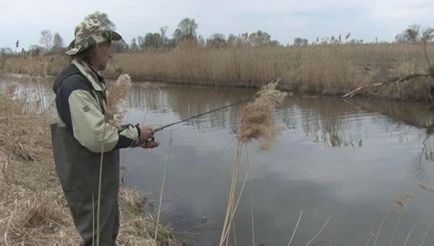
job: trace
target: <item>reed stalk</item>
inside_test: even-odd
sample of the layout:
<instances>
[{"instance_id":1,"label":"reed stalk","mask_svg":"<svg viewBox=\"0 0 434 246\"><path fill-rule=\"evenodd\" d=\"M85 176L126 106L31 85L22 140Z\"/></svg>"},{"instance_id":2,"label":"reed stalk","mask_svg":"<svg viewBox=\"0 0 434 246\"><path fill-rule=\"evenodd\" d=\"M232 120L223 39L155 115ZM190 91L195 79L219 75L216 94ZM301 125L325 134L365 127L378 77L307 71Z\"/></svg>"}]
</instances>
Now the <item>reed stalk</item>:
<instances>
[{"instance_id":1,"label":"reed stalk","mask_svg":"<svg viewBox=\"0 0 434 246\"><path fill-rule=\"evenodd\" d=\"M386 220L390 210L390 207L388 207L386 211L384 216L383 217L379 227L376 233L375 234L374 240L373 242L373 246L375 246L378 238L381 232L383 226Z\"/></svg>"},{"instance_id":2,"label":"reed stalk","mask_svg":"<svg viewBox=\"0 0 434 246\"><path fill-rule=\"evenodd\" d=\"M79 245L81 240L76 230L54 168L50 137L49 122L54 121L51 109L45 110L48 104L41 103L43 111L31 104L33 99L43 94L34 94L33 98L25 93L10 94L0 91L0 111L5 118L0 117L0 127L6 131L0 131L0 157L2 164L8 161L7 165L2 165L0 175L6 175L6 179L0 178L0 235L0 245ZM142 194L122 186L119 193L120 227L117 243L121 245L147 245L154 241L150 235L155 231L155 220L148 214L143 214L144 199ZM178 243L173 241L171 229L165 226L159 226L159 243L171 241L171 245ZM96 228L97 212L97 194L94 194L94 224ZM96 235L93 245L97 244Z\"/></svg>"},{"instance_id":3,"label":"reed stalk","mask_svg":"<svg viewBox=\"0 0 434 246\"><path fill-rule=\"evenodd\" d=\"M434 222L430 222L432 223L429 223L422 239L421 244L420 242L419 246L423 246L425 243L425 242L434 223Z\"/></svg>"},{"instance_id":4,"label":"reed stalk","mask_svg":"<svg viewBox=\"0 0 434 246\"><path fill-rule=\"evenodd\" d=\"M325 223L324 223L320 229L306 244L306 246L312 245L311 244L321 233L325 228L329 222L331 218L331 216L329 216Z\"/></svg>"},{"instance_id":5,"label":"reed stalk","mask_svg":"<svg viewBox=\"0 0 434 246\"><path fill-rule=\"evenodd\" d=\"M166 181L167 167L170 161L170 157L172 142L172 132L170 132L169 146L168 153L166 161L164 165L163 175L160 192L159 200L159 204L158 208L156 224L155 223L154 241L157 242L158 230L158 228L160 217L162 202L164 190L165 185Z\"/></svg>"},{"instance_id":6,"label":"reed stalk","mask_svg":"<svg viewBox=\"0 0 434 246\"><path fill-rule=\"evenodd\" d=\"M407 246L407 245L409 241L410 237L415 230L417 225L419 221L419 218L414 224L412 227L412 228L407 235L407 236L403 244L403 246Z\"/></svg>"},{"instance_id":7,"label":"reed stalk","mask_svg":"<svg viewBox=\"0 0 434 246\"><path fill-rule=\"evenodd\" d=\"M290 246L292 244L293 238L294 238L298 228L299 224L301 220L302 214L303 216L303 211L301 210L296 224L292 234L288 243L288 246Z\"/></svg>"},{"instance_id":8,"label":"reed stalk","mask_svg":"<svg viewBox=\"0 0 434 246\"><path fill-rule=\"evenodd\" d=\"M102 177L104 150L105 131L106 127L106 122L104 121L103 136L101 144L100 164L99 167L98 187L97 206L97 216L96 227L97 233L96 242L96 246L99 246L100 244L100 218L101 214L100 213L101 203L101 199Z\"/></svg>"}]
</instances>

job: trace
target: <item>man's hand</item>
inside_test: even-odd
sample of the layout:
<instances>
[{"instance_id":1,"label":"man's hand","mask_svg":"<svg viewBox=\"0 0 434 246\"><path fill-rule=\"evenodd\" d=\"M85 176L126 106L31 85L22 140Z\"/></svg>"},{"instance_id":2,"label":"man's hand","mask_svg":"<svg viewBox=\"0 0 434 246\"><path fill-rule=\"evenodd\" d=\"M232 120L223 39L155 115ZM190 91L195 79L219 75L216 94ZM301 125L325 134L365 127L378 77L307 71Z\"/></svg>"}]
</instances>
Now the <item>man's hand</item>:
<instances>
[{"instance_id":1,"label":"man's hand","mask_svg":"<svg viewBox=\"0 0 434 246\"><path fill-rule=\"evenodd\" d=\"M152 140L145 141L143 145L140 146L143 148L148 149L152 149L157 147L161 144L157 141L156 142L154 138L150 139Z\"/></svg>"},{"instance_id":2,"label":"man's hand","mask_svg":"<svg viewBox=\"0 0 434 246\"><path fill-rule=\"evenodd\" d=\"M140 130L140 134L139 139L141 141L147 141L149 139L153 138L153 136L154 132L152 128L140 125L139 126Z\"/></svg>"},{"instance_id":3,"label":"man's hand","mask_svg":"<svg viewBox=\"0 0 434 246\"><path fill-rule=\"evenodd\" d=\"M141 125L137 125L137 127L139 127L140 132L139 139L135 141L133 147L141 147L147 149L152 149L158 146L159 146L160 143L154 140L154 131L152 128Z\"/></svg>"}]
</instances>

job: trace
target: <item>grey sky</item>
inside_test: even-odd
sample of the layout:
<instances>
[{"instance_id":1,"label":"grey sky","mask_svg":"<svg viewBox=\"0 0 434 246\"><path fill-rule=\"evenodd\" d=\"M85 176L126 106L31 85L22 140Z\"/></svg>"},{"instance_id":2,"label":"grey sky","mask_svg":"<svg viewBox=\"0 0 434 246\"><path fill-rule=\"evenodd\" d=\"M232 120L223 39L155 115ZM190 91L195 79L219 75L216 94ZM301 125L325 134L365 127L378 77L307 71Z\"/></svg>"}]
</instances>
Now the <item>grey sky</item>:
<instances>
[{"instance_id":1,"label":"grey sky","mask_svg":"<svg viewBox=\"0 0 434 246\"><path fill-rule=\"evenodd\" d=\"M182 1L162 0L107 0L103 1L77 0L72 1L52 0L0 0L1 11L0 18L0 47L14 47L16 40L20 40L20 47L28 48L32 44L38 44L41 30L46 29L60 33L66 45L72 40L74 27L88 14L98 10L107 13L125 39L129 43L132 38L150 32L158 32L161 26L169 26L168 35L172 35L179 21L185 17L194 18L199 25L198 34L206 38L214 33L235 34L260 30L268 32L275 39L284 44L290 43L297 37L307 38L311 41L319 37L351 33L353 38L371 41L377 38L381 41L392 41L395 35L411 25L416 24L434 27L434 0L380 0L369 2L365 0L318 0L314 1L304 0L270 0L266 1L248 0L186 0Z\"/></svg>"}]
</instances>

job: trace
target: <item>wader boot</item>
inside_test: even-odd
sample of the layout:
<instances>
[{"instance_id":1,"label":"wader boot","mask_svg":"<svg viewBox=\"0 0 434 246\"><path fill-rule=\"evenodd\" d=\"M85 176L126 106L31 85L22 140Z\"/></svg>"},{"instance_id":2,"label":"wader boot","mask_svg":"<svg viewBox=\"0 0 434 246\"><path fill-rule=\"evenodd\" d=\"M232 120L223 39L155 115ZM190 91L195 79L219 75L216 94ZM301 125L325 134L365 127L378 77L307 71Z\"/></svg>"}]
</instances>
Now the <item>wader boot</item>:
<instances>
[{"instance_id":1,"label":"wader boot","mask_svg":"<svg viewBox=\"0 0 434 246\"><path fill-rule=\"evenodd\" d=\"M73 217L74 223L86 246L96 245L97 204L98 198L98 187L100 163L101 154L91 152L80 144L65 128L55 124L51 124L51 130L54 156L56 171L59 177L65 196ZM104 153L103 158L101 190L100 232L100 246L107 246L115 245L119 227L119 214L118 201L119 179L119 150L114 150L109 152Z\"/></svg>"}]
</instances>

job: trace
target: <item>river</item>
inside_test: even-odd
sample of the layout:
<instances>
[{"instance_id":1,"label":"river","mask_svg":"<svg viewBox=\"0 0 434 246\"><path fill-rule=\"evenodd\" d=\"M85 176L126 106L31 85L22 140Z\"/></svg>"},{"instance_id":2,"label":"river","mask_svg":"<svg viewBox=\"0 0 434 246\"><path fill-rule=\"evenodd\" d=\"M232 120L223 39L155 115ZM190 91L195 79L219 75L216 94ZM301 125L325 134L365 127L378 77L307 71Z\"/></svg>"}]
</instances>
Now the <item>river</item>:
<instances>
[{"instance_id":1,"label":"river","mask_svg":"<svg viewBox=\"0 0 434 246\"><path fill-rule=\"evenodd\" d=\"M291 245L304 245L320 232L311 245L373 245L375 236L380 226L381 230L376 241L376 245L402 245L409 235L408 245L418 245L425 240L425 245L434 245L434 236L431 226L434 220L434 192L423 189L417 183L434 184L434 141L431 128L434 121L434 109L425 103L404 103L367 99L354 99L345 101L339 98L290 94L283 105L279 107L274 119L285 127L269 151L259 151L257 143L248 144L242 155L239 185L244 181L249 163L253 167L240 200L230 238L230 245L254 245L287 245L299 218L299 223ZM217 245L222 228L236 149L236 136L240 123L241 104L203 117L170 127L155 135L162 144L154 150L134 149L123 150L121 156L123 184L146 192L148 199L147 211L156 214L164 170L167 161L167 169L161 214L163 222L169 224L188 245ZM140 123L155 126L167 124L225 105L251 97L256 92L250 89L218 88L157 83L135 83L122 104L125 122Z\"/></svg>"},{"instance_id":2,"label":"river","mask_svg":"<svg viewBox=\"0 0 434 246\"><path fill-rule=\"evenodd\" d=\"M245 176L248 162L254 166L240 202L235 219L234 233L238 245L252 245L252 216L254 221L254 240L257 245L287 245L301 212L300 222L293 240L293 245L303 245L313 237L330 217L328 224L314 241L332 245L369 245L373 243L373 237L384 218L384 222L377 240L377 245L387 245L394 236L393 243L403 243L416 222L416 228L409 238L408 245L418 245L425 237L425 233L433 219L434 193L422 189L417 183L434 184L433 141L429 128L434 119L433 110L425 104L367 100L363 99L344 101L338 98L296 95L290 95L276 113L276 120L286 128L268 151L260 152L256 143L249 144L241 162L243 168L239 177L240 187ZM162 213L164 220L180 232L191 232L184 235L188 238L194 238L194 245L215 245L219 238L224 217L230 181L230 175L236 152L236 133L240 123L240 105L227 110L213 113L199 119L171 127L157 134L162 146L154 150L131 149L125 152L123 163L123 180L126 184L150 193L151 203L157 204L165 162L169 155ZM125 121L157 125L165 124L248 98L254 94L254 90L156 84L135 85L128 95L125 106L128 111ZM399 196L414 197L405 207L400 207ZM427 236L426 245L434 244L434 237ZM231 237L231 245L235 245L235 238Z\"/></svg>"}]
</instances>

